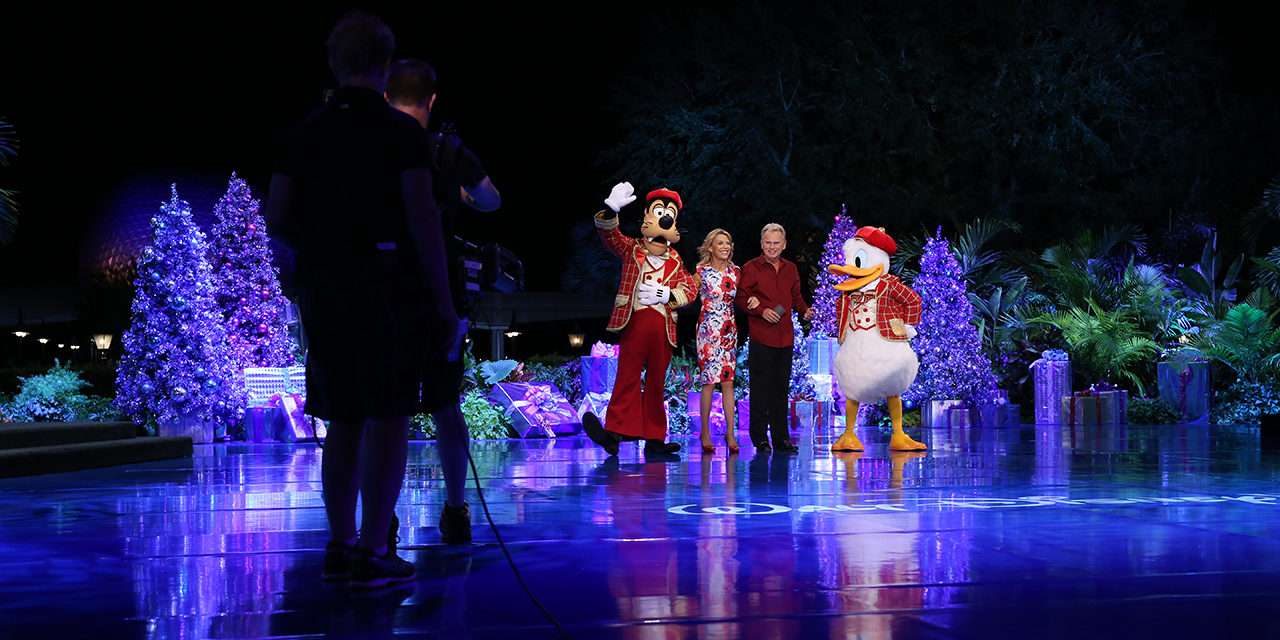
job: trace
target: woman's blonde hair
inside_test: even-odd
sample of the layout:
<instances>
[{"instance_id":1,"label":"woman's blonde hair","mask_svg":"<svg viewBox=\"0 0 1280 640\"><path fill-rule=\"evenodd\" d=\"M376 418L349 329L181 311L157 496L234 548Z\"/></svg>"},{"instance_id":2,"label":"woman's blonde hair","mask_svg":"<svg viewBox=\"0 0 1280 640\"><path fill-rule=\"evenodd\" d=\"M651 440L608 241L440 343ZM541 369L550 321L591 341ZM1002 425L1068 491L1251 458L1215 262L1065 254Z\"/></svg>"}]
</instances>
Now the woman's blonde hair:
<instances>
[{"instance_id":1,"label":"woman's blonde hair","mask_svg":"<svg viewBox=\"0 0 1280 640\"><path fill-rule=\"evenodd\" d=\"M727 239L731 246L730 261L732 265L732 254L733 238L729 232L721 228L715 228L708 233L698 249L699 260L696 266L700 267L708 265L711 260L713 243L718 235L724 235Z\"/></svg>"}]
</instances>

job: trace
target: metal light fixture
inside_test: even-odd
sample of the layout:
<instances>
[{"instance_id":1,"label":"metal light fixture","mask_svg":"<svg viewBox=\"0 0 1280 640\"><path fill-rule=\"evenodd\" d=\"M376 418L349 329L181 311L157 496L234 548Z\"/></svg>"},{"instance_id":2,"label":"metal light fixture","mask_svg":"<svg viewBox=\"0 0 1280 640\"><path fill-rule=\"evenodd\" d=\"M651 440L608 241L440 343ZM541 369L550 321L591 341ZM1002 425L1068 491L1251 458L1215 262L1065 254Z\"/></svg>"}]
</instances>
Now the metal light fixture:
<instances>
[{"instance_id":1,"label":"metal light fixture","mask_svg":"<svg viewBox=\"0 0 1280 640\"><path fill-rule=\"evenodd\" d=\"M68 347L72 350L78 350L82 347L79 345L70 345L70 347Z\"/></svg>"},{"instance_id":2,"label":"metal light fixture","mask_svg":"<svg viewBox=\"0 0 1280 640\"><path fill-rule=\"evenodd\" d=\"M570 333L568 336L569 345L573 348L579 348L583 346L585 342L585 335L581 333Z\"/></svg>"},{"instance_id":3,"label":"metal light fixture","mask_svg":"<svg viewBox=\"0 0 1280 640\"><path fill-rule=\"evenodd\" d=\"M505 336L509 338L515 338L521 335L522 334L518 331L509 331L505 333Z\"/></svg>"},{"instance_id":4,"label":"metal light fixture","mask_svg":"<svg viewBox=\"0 0 1280 640\"><path fill-rule=\"evenodd\" d=\"M63 343L58 343L57 346L60 349L65 348L67 344Z\"/></svg>"},{"instance_id":5,"label":"metal light fixture","mask_svg":"<svg viewBox=\"0 0 1280 640\"><path fill-rule=\"evenodd\" d=\"M113 334L95 334L93 337L93 341L96 348L104 351L109 349L112 343Z\"/></svg>"},{"instance_id":6,"label":"metal light fixture","mask_svg":"<svg viewBox=\"0 0 1280 640\"><path fill-rule=\"evenodd\" d=\"M47 344L50 340L46 338L40 338L39 337L38 342L43 345Z\"/></svg>"},{"instance_id":7,"label":"metal light fixture","mask_svg":"<svg viewBox=\"0 0 1280 640\"><path fill-rule=\"evenodd\" d=\"M31 334L26 331L18 330L11 333L20 339L24 338Z\"/></svg>"}]
</instances>

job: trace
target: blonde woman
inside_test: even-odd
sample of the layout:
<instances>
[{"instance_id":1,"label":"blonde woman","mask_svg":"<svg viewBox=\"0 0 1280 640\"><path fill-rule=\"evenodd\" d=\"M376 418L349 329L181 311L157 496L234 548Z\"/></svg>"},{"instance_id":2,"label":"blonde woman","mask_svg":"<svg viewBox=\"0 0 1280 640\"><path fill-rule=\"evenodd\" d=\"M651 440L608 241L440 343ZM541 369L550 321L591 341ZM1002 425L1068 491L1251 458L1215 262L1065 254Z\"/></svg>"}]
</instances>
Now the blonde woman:
<instances>
[{"instance_id":1,"label":"blonde woman","mask_svg":"<svg viewBox=\"0 0 1280 640\"><path fill-rule=\"evenodd\" d=\"M710 432L710 411L714 388L718 383L721 387L729 455L738 453L734 415L735 406L733 385L736 357L737 332L734 314L734 304L741 272L732 262L733 240L727 231L718 228L709 232L698 250L699 260L694 270L695 282L702 302L697 331L697 352L700 369L701 399L700 406L701 428L700 436L703 454L711 454L715 452Z\"/></svg>"}]
</instances>

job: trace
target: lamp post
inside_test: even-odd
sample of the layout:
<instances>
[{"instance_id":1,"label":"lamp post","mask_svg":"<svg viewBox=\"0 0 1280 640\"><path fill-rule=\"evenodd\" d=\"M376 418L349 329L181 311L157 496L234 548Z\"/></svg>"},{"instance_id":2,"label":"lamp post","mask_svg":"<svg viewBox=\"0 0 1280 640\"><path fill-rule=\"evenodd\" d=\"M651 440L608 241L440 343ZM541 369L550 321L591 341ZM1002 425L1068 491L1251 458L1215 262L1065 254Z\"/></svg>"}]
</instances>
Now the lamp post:
<instances>
[{"instance_id":1,"label":"lamp post","mask_svg":"<svg viewBox=\"0 0 1280 640\"><path fill-rule=\"evenodd\" d=\"M108 333L100 333L93 336L92 340L95 347L102 360L106 360L106 354L112 343L113 335Z\"/></svg>"},{"instance_id":2,"label":"lamp post","mask_svg":"<svg viewBox=\"0 0 1280 640\"><path fill-rule=\"evenodd\" d=\"M17 327L11 332L17 339L17 362L21 364L22 358L22 350L24 338L30 335L25 324L23 310L20 306L18 309L18 320Z\"/></svg>"},{"instance_id":3,"label":"lamp post","mask_svg":"<svg viewBox=\"0 0 1280 640\"><path fill-rule=\"evenodd\" d=\"M22 358L22 350L24 338L31 334L28 332L20 328L11 333L16 336L17 348L17 362L21 364Z\"/></svg>"}]
</instances>

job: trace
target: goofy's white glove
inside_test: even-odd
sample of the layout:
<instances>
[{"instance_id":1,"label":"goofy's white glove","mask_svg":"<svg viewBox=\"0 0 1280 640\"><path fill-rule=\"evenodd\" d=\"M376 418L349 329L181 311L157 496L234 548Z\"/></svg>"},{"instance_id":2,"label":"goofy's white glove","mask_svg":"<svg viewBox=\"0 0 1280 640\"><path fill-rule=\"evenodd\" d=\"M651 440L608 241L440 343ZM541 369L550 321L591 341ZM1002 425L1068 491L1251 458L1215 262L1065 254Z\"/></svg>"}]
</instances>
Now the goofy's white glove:
<instances>
[{"instance_id":1,"label":"goofy's white glove","mask_svg":"<svg viewBox=\"0 0 1280 640\"><path fill-rule=\"evenodd\" d=\"M637 299L642 305L649 306L662 304L666 304L670 299L670 289L664 286L647 282L642 282L637 287Z\"/></svg>"},{"instance_id":2,"label":"goofy's white glove","mask_svg":"<svg viewBox=\"0 0 1280 640\"><path fill-rule=\"evenodd\" d=\"M605 205L616 214L625 206L635 201L636 199L633 186L628 182L623 182L614 186L609 197L604 200Z\"/></svg>"},{"instance_id":3,"label":"goofy's white glove","mask_svg":"<svg viewBox=\"0 0 1280 640\"><path fill-rule=\"evenodd\" d=\"M913 339L917 336L917 332L914 326L910 325L904 325L904 326L908 339Z\"/></svg>"}]
</instances>

